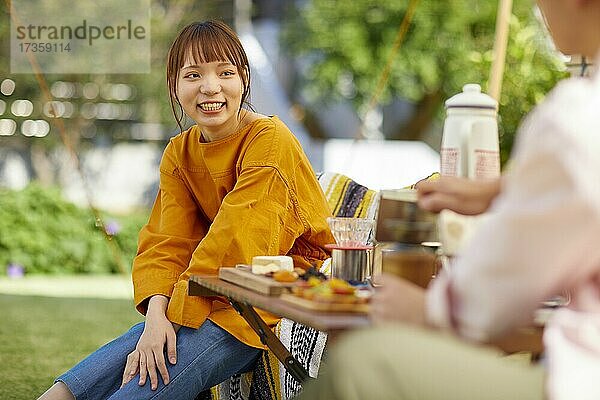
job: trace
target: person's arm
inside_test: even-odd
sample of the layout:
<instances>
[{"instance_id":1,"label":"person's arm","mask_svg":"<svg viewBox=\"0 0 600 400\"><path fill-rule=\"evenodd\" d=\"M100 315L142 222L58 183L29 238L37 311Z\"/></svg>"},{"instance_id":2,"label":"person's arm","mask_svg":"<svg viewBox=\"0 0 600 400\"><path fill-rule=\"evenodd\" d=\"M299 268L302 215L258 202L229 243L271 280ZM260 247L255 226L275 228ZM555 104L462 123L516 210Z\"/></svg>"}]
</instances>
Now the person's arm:
<instances>
[{"instance_id":1,"label":"person's arm","mask_svg":"<svg viewBox=\"0 0 600 400\"><path fill-rule=\"evenodd\" d=\"M449 209L460 214L471 215L481 214L487 210L493 201L499 195L501 188L501 179L483 180L474 180L457 177L443 176L436 180L425 181L419 182L416 186L418 197L418 203L421 208L434 212L438 212L444 209Z\"/></svg>"},{"instance_id":2,"label":"person's arm","mask_svg":"<svg viewBox=\"0 0 600 400\"><path fill-rule=\"evenodd\" d=\"M134 260L132 273L136 308L146 317L144 330L133 352L128 355L122 378L122 385L126 384L139 373L139 384L144 385L148 379L153 390L157 388L159 374L166 385L170 380L164 355L165 346L168 361L174 365L177 359L176 348L176 334L180 326L169 321L166 316L166 312L171 294L179 276L187 267L193 251L206 232L206 223L201 219L198 207L179 176L171 145L164 152L160 167L160 182L159 191L148 222L141 231L138 246L138 253Z\"/></svg>"},{"instance_id":3,"label":"person's arm","mask_svg":"<svg viewBox=\"0 0 600 400\"><path fill-rule=\"evenodd\" d=\"M142 229L139 236L138 251L133 263L132 275L134 287L134 300L137 308L142 314L146 313L148 300L153 296L159 294L170 298L174 286L182 272L187 268L194 250L207 232L208 225L193 198L179 174L172 145L170 143L164 152L160 166L160 179L159 190L148 222Z\"/></svg>"},{"instance_id":4,"label":"person's arm","mask_svg":"<svg viewBox=\"0 0 600 400\"><path fill-rule=\"evenodd\" d=\"M383 274L381 278L383 285L377 289L370 303L370 316L373 323L380 325L396 322L411 324L432 329L437 329L426 320L426 290L404 279L388 274ZM516 329L491 340L488 344L510 354L521 351L528 351L539 355L542 351L541 329L532 327L527 329Z\"/></svg>"},{"instance_id":5,"label":"person's arm","mask_svg":"<svg viewBox=\"0 0 600 400\"><path fill-rule=\"evenodd\" d=\"M377 288L370 302L370 316L374 323L379 324L383 324L391 322L402 322L422 326L427 326L425 307L425 289L407 280L392 275L383 273L382 278L382 286Z\"/></svg>"},{"instance_id":6,"label":"person's arm","mask_svg":"<svg viewBox=\"0 0 600 400\"><path fill-rule=\"evenodd\" d=\"M438 212L444 209L470 215L479 214L486 211L500 192L500 179L481 181L476 181L464 178L442 176L436 179L430 180L425 179L420 181L415 185L419 198L419 206L429 211ZM384 285L376 291L371 303L371 317L375 323L384 323L394 321L401 321L421 325L426 325L425 312L425 290L403 279L385 273L382 278Z\"/></svg>"},{"instance_id":7,"label":"person's arm","mask_svg":"<svg viewBox=\"0 0 600 400\"><path fill-rule=\"evenodd\" d=\"M452 329L466 337L481 341L487 341L531 320L532 314L541 302L589 276L600 256L597 239L600 235L600 223L597 210L593 203L595 198L593 182L582 178L593 164L586 161L589 156L580 152L566 136L561 135L551 126L543 126L538 135L527 137L524 148L503 184L503 191L494 204L488 220L482 225L464 251L454 262L450 273L441 273L429 287L427 299L427 317L432 324Z\"/></svg>"}]
</instances>

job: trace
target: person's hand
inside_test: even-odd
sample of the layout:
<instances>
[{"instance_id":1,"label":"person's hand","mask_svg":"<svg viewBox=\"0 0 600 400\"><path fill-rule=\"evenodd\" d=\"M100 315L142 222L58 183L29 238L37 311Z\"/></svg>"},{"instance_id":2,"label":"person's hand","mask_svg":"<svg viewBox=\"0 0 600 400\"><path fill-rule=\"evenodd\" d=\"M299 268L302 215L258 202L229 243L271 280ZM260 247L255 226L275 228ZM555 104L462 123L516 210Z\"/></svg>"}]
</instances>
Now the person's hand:
<instances>
[{"instance_id":1,"label":"person's hand","mask_svg":"<svg viewBox=\"0 0 600 400\"><path fill-rule=\"evenodd\" d=\"M436 180L419 182L416 187L418 196L418 206L424 209L435 212L439 212L444 209L448 209L460 214L469 215L476 215L486 211L496 196L500 193L501 187L501 179L485 180L472 180L464 178L443 176Z\"/></svg>"},{"instance_id":2,"label":"person's hand","mask_svg":"<svg viewBox=\"0 0 600 400\"><path fill-rule=\"evenodd\" d=\"M149 301L148 311L146 315L145 328L136 346L136 349L128 355L123 375L121 387L128 383L139 373L140 377L138 382L140 386L144 386L149 376L150 379L151 389L155 391L158 386L158 372L166 386L170 380L164 355L165 344L167 348L167 356L171 364L175 364L177 359L176 348L176 333L179 329L179 325L171 323L166 317L165 311L168 304L168 299L163 296L155 296Z\"/></svg>"},{"instance_id":3,"label":"person's hand","mask_svg":"<svg viewBox=\"0 0 600 400\"><path fill-rule=\"evenodd\" d=\"M382 286L377 288L375 294L372 298L370 304L370 308L371 318L375 324L379 324L389 322L400 322L411 323L419 325L425 325L425 289L406 280L389 274L384 273L382 276Z\"/></svg>"}]
</instances>

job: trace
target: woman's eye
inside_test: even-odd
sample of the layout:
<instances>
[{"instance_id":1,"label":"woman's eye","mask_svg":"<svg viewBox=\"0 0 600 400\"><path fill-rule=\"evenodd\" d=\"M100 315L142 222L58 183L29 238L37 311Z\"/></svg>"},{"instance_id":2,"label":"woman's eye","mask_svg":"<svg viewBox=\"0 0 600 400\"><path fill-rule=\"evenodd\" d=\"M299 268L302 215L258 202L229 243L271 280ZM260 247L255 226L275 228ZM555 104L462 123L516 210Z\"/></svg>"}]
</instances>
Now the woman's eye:
<instances>
[{"instance_id":1,"label":"woman's eye","mask_svg":"<svg viewBox=\"0 0 600 400\"><path fill-rule=\"evenodd\" d=\"M200 74L199 74L195 72L192 72L187 74L186 73L185 78L196 78L200 77Z\"/></svg>"},{"instance_id":2,"label":"woman's eye","mask_svg":"<svg viewBox=\"0 0 600 400\"><path fill-rule=\"evenodd\" d=\"M222 74L224 76L231 76L235 75L235 72L233 71L223 71Z\"/></svg>"}]
</instances>

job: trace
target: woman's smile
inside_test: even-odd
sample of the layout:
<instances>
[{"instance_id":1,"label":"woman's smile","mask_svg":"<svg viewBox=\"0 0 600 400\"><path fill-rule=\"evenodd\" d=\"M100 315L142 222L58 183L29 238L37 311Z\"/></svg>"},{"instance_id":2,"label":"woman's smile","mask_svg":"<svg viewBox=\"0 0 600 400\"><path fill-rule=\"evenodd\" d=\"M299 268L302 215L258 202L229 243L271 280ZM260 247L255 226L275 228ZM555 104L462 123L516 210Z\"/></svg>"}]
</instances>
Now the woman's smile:
<instances>
[{"instance_id":1,"label":"woman's smile","mask_svg":"<svg viewBox=\"0 0 600 400\"><path fill-rule=\"evenodd\" d=\"M198 107L204 112L210 114L215 113L221 111L222 108L225 107L226 103L224 102L206 102L198 104Z\"/></svg>"}]
</instances>

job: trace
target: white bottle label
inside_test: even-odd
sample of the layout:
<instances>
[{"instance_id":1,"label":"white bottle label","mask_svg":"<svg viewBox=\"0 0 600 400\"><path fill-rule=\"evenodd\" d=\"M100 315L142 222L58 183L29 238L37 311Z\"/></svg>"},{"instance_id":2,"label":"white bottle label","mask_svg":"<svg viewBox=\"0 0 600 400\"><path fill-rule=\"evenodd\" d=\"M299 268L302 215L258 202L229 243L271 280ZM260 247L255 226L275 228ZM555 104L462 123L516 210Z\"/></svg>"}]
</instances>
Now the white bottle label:
<instances>
[{"instance_id":1,"label":"white bottle label","mask_svg":"<svg viewBox=\"0 0 600 400\"><path fill-rule=\"evenodd\" d=\"M441 162L440 171L442 175L447 176L458 176L459 174L458 170L459 156L460 148L442 148L440 154L441 152Z\"/></svg>"},{"instance_id":2,"label":"white bottle label","mask_svg":"<svg viewBox=\"0 0 600 400\"><path fill-rule=\"evenodd\" d=\"M473 167L472 173L470 177L476 179L492 179L500 176L500 159L498 151L475 149L474 152L474 161L472 165Z\"/></svg>"}]
</instances>

